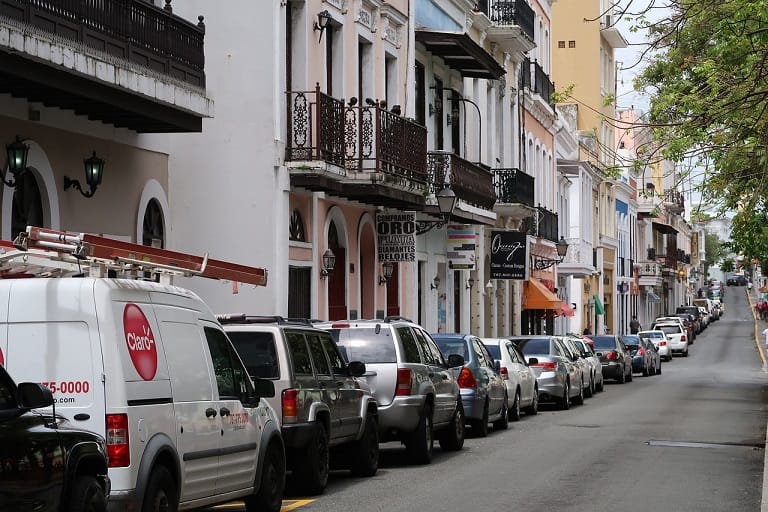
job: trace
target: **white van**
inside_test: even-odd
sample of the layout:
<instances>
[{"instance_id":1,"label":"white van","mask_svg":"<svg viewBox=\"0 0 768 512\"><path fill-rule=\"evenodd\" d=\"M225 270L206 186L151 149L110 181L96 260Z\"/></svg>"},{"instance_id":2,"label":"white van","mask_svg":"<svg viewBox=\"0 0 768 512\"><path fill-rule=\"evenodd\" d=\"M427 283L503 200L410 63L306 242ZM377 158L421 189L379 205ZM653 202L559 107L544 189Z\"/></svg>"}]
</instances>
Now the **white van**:
<instances>
[{"instance_id":1,"label":"white van","mask_svg":"<svg viewBox=\"0 0 768 512\"><path fill-rule=\"evenodd\" d=\"M107 508L111 511L141 511L182 510L244 498L247 510L279 511L284 487L285 455L279 424L272 408L261 398L275 393L271 382L256 379L254 384L219 323L204 302L190 290L156 282L125 279L84 277L34 278L0 279L0 362L19 380L43 383L53 391L55 412L69 419L75 426L101 434L107 441L112 490ZM9 275L6 271L8 261L1 261L0 277ZM29 262L40 254L28 252ZM89 262L78 257L85 267Z\"/></svg>"}]
</instances>

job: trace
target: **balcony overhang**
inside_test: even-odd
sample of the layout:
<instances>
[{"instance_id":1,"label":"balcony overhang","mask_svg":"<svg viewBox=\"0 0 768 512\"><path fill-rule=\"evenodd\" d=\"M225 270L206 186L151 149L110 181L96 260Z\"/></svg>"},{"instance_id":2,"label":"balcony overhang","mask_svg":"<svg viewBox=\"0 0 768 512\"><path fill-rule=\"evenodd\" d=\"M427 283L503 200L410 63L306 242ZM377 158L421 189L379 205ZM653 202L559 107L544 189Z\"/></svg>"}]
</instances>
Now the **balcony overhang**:
<instances>
[{"instance_id":1,"label":"balcony overhang","mask_svg":"<svg viewBox=\"0 0 768 512\"><path fill-rule=\"evenodd\" d=\"M487 29L487 37L489 41L496 44L505 52L510 54L525 53L536 47L536 43L527 36L520 26L514 25L507 25L503 26L493 25Z\"/></svg>"},{"instance_id":2,"label":"balcony overhang","mask_svg":"<svg viewBox=\"0 0 768 512\"><path fill-rule=\"evenodd\" d=\"M72 46L34 33L24 35L19 28L0 23L0 94L7 94L49 107L72 111L91 120L98 121L144 133L202 132L202 118L212 115L212 103L201 89L175 81L170 77L142 69L125 61L91 53L88 48Z\"/></svg>"},{"instance_id":3,"label":"balcony overhang","mask_svg":"<svg viewBox=\"0 0 768 512\"><path fill-rule=\"evenodd\" d=\"M677 234L678 230L671 225L653 221L652 224L653 229L658 231L664 234Z\"/></svg>"},{"instance_id":4,"label":"balcony overhang","mask_svg":"<svg viewBox=\"0 0 768 512\"><path fill-rule=\"evenodd\" d=\"M480 45L474 41L468 34L461 32L451 32L439 31L417 28L415 32L415 40L424 45L428 51L444 60L448 66L460 72L463 77L491 79L498 79L506 73L505 69Z\"/></svg>"},{"instance_id":5,"label":"balcony overhang","mask_svg":"<svg viewBox=\"0 0 768 512\"><path fill-rule=\"evenodd\" d=\"M537 211L536 208L522 203L504 203L497 200L494 206L494 210L499 216L506 217L512 220L520 220L535 215Z\"/></svg>"},{"instance_id":6,"label":"balcony overhang","mask_svg":"<svg viewBox=\"0 0 768 512\"><path fill-rule=\"evenodd\" d=\"M616 26L611 26L601 30L601 35L611 47L615 49L620 48L628 48L628 43Z\"/></svg>"},{"instance_id":7,"label":"balcony overhang","mask_svg":"<svg viewBox=\"0 0 768 512\"><path fill-rule=\"evenodd\" d=\"M497 215L493 212L479 208L459 200L456 205L448 222L466 224L496 226ZM438 205L426 205L422 211L427 214L437 217L441 216Z\"/></svg>"}]
</instances>

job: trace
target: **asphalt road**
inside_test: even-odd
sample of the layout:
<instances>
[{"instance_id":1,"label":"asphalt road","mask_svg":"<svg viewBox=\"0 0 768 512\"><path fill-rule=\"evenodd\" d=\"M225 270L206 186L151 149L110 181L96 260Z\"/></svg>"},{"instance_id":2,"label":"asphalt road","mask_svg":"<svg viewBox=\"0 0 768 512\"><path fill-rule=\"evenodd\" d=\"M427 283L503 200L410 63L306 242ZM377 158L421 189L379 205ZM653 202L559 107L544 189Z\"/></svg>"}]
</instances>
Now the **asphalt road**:
<instances>
[{"instance_id":1,"label":"asphalt road","mask_svg":"<svg viewBox=\"0 0 768 512\"><path fill-rule=\"evenodd\" d=\"M304 500L299 496L288 496L283 510L323 511L498 511L502 510L602 512L627 511L759 511L762 493L764 450L768 413L767 380L755 341L755 326L744 287L728 287L725 294L726 314L697 338L688 358L678 357L662 366L662 375L646 377L636 374L632 383L606 385L605 391L566 412L544 407L537 417L525 417L506 431L492 432L486 439L468 439L462 452L445 454L436 447L434 462L428 466L408 466L402 449L395 443L383 445L380 472L371 479L356 479L343 472L334 473L324 495ZM242 510L235 502L221 509Z\"/></svg>"}]
</instances>

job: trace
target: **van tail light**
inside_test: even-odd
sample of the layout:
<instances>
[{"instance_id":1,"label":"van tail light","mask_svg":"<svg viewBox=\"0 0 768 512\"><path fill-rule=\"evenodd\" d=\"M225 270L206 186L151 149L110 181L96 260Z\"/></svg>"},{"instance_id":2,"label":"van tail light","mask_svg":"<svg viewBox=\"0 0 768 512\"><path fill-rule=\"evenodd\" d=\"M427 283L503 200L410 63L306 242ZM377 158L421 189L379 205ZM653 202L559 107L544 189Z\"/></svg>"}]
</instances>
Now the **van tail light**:
<instances>
[{"instance_id":1,"label":"van tail light","mask_svg":"<svg viewBox=\"0 0 768 512\"><path fill-rule=\"evenodd\" d=\"M129 431L127 414L106 414L106 438L109 467L126 467L130 466Z\"/></svg>"},{"instance_id":2,"label":"van tail light","mask_svg":"<svg viewBox=\"0 0 768 512\"><path fill-rule=\"evenodd\" d=\"M397 382L395 394L397 396L407 396L411 395L412 383L412 373L410 369L406 368L398 368L397 373Z\"/></svg>"},{"instance_id":3,"label":"van tail light","mask_svg":"<svg viewBox=\"0 0 768 512\"><path fill-rule=\"evenodd\" d=\"M295 423L298 419L298 410L297 389L289 388L282 391L281 400L283 423Z\"/></svg>"},{"instance_id":4,"label":"van tail light","mask_svg":"<svg viewBox=\"0 0 768 512\"><path fill-rule=\"evenodd\" d=\"M535 364L531 364L530 367L539 368L540 368L544 371L551 371L556 369L557 365L555 362L539 362Z\"/></svg>"},{"instance_id":5,"label":"van tail light","mask_svg":"<svg viewBox=\"0 0 768 512\"><path fill-rule=\"evenodd\" d=\"M457 383L460 388L473 388L473 389L477 387L477 383L473 374L471 370L467 367L463 367L457 379Z\"/></svg>"},{"instance_id":6,"label":"van tail light","mask_svg":"<svg viewBox=\"0 0 768 512\"><path fill-rule=\"evenodd\" d=\"M507 368L505 367L500 367L500 372L499 370L500 375L503 380L508 380L509 378L509 373Z\"/></svg>"}]
</instances>

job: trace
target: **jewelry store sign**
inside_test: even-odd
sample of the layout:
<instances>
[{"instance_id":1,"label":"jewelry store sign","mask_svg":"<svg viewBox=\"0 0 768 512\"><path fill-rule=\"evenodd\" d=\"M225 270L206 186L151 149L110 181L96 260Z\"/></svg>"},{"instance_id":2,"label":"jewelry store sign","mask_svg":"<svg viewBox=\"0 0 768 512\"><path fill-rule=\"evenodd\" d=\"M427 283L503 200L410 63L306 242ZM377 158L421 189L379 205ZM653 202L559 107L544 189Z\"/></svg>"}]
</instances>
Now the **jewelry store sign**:
<instances>
[{"instance_id":1,"label":"jewelry store sign","mask_svg":"<svg viewBox=\"0 0 768 512\"><path fill-rule=\"evenodd\" d=\"M529 251L528 242L528 237L525 232L505 231L493 231L491 234L491 244L490 279L526 280L527 270L527 264Z\"/></svg>"},{"instance_id":2,"label":"jewelry store sign","mask_svg":"<svg viewBox=\"0 0 768 512\"><path fill-rule=\"evenodd\" d=\"M415 242L416 225L415 212L400 212L396 213L380 213L376 215L376 219L378 250L378 262L406 262L415 261L415 255L416 251Z\"/></svg>"}]
</instances>

